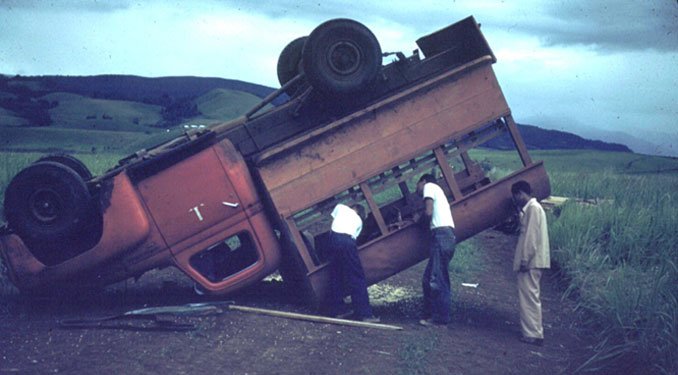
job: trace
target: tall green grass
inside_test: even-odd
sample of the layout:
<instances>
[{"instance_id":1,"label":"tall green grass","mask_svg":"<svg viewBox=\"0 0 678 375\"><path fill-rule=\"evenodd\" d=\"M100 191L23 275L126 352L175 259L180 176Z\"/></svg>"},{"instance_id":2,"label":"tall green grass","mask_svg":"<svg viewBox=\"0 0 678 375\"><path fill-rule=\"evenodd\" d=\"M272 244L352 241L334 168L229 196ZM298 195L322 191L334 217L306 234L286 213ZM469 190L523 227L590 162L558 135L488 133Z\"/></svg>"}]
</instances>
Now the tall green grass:
<instances>
[{"instance_id":1,"label":"tall green grass","mask_svg":"<svg viewBox=\"0 0 678 375\"><path fill-rule=\"evenodd\" d=\"M581 371L594 371L607 366L632 367L631 372L678 373L678 193L678 159L612 152L543 150L530 152L533 160L543 160L551 178L552 194L598 202L594 204L570 202L549 216L552 260L569 286L566 295L574 299L585 320L597 335L596 349L597 354L582 366ZM500 177L520 167L520 161L515 158L515 152L477 149L469 153L473 158L493 167L491 173Z\"/></svg>"},{"instance_id":2,"label":"tall green grass","mask_svg":"<svg viewBox=\"0 0 678 375\"><path fill-rule=\"evenodd\" d=\"M597 354L584 365L582 369L593 370L612 364L633 363L639 367L669 374L677 370L678 331L678 203L678 174L648 175L626 175L607 171L598 173L550 172L554 194L588 199L603 198L595 205L570 202L559 211L550 215L550 237L552 245L552 257L569 283L568 294L576 299L578 308L596 333L598 341L596 345Z\"/></svg>"}]
</instances>

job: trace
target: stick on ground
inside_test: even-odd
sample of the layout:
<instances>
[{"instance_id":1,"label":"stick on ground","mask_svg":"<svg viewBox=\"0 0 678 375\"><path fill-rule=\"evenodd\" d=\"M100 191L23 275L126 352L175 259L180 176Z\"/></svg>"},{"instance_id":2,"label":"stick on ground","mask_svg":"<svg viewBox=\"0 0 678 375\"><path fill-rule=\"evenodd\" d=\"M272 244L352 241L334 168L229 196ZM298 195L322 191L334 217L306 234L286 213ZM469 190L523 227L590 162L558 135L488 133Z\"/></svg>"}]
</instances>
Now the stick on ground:
<instances>
[{"instance_id":1,"label":"stick on ground","mask_svg":"<svg viewBox=\"0 0 678 375\"><path fill-rule=\"evenodd\" d=\"M229 309L238 311L249 312L285 318L310 321L314 322L334 324L370 328L389 330L402 330L402 327L390 325L342 319L325 317L321 316L295 313L273 310L234 305L228 305Z\"/></svg>"}]
</instances>

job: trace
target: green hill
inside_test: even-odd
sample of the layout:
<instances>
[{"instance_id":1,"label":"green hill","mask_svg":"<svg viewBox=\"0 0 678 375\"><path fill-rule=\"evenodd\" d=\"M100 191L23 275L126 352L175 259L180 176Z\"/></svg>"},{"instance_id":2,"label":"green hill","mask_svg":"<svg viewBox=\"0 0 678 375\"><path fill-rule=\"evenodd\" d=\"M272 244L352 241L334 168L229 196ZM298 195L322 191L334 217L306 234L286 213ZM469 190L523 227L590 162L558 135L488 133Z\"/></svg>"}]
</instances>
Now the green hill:
<instances>
[{"instance_id":1,"label":"green hill","mask_svg":"<svg viewBox=\"0 0 678 375\"><path fill-rule=\"evenodd\" d=\"M226 89L214 89L198 98L194 101L197 105L198 110L203 116L194 119L194 122L206 121L209 123L224 121L235 118L244 114L249 109L253 107L260 102L260 98L254 95L245 92Z\"/></svg>"},{"instance_id":2,"label":"green hill","mask_svg":"<svg viewBox=\"0 0 678 375\"><path fill-rule=\"evenodd\" d=\"M4 151L27 152L38 152L111 153L124 155L159 143L177 136L185 130L183 125L196 124L207 125L226 121L241 115L254 106L274 89L238 81L191 77L148 78L127 76L61 77L0 77L0 149Z\"/></svg>"},{"instance_id":3,"label":"green hill","mask_svg":"<svg viewBox=\"0 0 678 375\"><path fill-rule=\"evenodd\" d=\"M29 124L27 120L19 116L15 113L6 109L0 107L0 126L20 126Z\"/></svg>"},{"instance_id":4,"label":"green hill","mask_svg":"<svg viewBox=\"0 0 678 375\"><path fill-rule=\"evenodd\" d=\"M138 131L144 131L160 122L162 118L160 113L162 109L160 106L128 101L114 100L94 99L71 93L51 93L40 98L51 103L59 103L48 111L53 122L50 127L74 128L84 130Z\"/></svg>"},{"instance_id":5,"label":"green hill","mask_svg":"<svg viewBox=\"0 0 678 375\"><path fill-rule=\"evenodd\" d=\"M519 130L528 149L533 150L595 150L619 152L632 152L627 146L621 144L604 142L599 140L589 140L574 134L556 130L547 130L531 125L518 124ZM485 147L502 150L510 150L514 148L513 141L508 133L502 136L494 138L483 145Z\"/></svg>"}]
</instances>

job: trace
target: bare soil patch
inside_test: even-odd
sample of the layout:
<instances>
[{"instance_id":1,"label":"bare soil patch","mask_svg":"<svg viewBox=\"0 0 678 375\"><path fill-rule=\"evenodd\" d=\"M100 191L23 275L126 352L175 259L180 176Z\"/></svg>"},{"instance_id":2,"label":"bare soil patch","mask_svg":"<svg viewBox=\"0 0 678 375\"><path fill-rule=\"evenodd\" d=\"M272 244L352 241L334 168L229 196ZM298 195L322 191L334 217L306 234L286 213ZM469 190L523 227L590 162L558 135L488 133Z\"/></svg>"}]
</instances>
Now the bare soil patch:
<instances>
[{"instance_id":1,"label":"bare soil patch","mask_svg":"<svg viewBox=\"0 0 678 375\"><path fill-rule=\"evenodd\" d=\"M539 347L518 342L520 333L514 275L510 268L515 238L496 231L487 231L479 236L484 262L483 269L471 280L463 280L453 273L453 321L446 327L427 328L418 324L421 295L420 280L424 267L422 263L379 284L371 292L375 312L384 323L403 327L403 331L388 331L300 321L226 310L222 313L202 316L171 316L163 318L177 322L194 324L197 329L185 332L126 329L116 322L114 328L62 329L57 322L66 319L104 317L143 307L181 304L214 300L194 295L191 282L177 272L165 270L148 273L136 282L128 281L95 293L86 293L70 298L30 299L5 291L0 300L0 373L192 374L198 373L264 374L519 374L572 373L593 354L570 301L561 299L561 292L551 272L542 280L545 332L545 344ZM279 281L267 280L244 292L228 298L240 305L303 313L315 313L288 297ZM463 283L479 284L474 288L461 285Z\"/></svg>"}]
</instances>

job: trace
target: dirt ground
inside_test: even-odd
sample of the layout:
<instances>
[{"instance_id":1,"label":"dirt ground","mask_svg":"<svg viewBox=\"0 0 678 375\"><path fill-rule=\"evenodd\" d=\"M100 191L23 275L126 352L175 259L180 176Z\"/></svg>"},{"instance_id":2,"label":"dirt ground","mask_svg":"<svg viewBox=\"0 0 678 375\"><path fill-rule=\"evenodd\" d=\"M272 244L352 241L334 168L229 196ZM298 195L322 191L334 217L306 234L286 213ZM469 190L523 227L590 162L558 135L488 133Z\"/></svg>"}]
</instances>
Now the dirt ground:
<instances>
[{"instance_id":1,"label":"dirt ground","mask_svg":"<svg viewBox=\"0 0 678 375\"><path fill-rule=\"evenodd\" d=\"M280 318L225 309L223 313L199 316L171 315L162 318L176 322L193 324L196 329L189 331L158 331L129 328L147 328L151 325L125 321L111 321L108 328L61 329L59 322L68 319L104 317L143 307L210 301L193 293L192 284L175 271L159 271L146 274L136 282L131 280L92 294L84 294L71 299L29 299L5 290L0 297L0 373L169 374L223 373L230 374L552 374L571 373L594 354L584 331L578 323L571 301L561 299L561 292L550 272L542 281L545 331L545 344L541 347L520 343L514 274L510 270L514 238L495 231L487 231L478 237L486 266L471 280L463 280L453 273L453 320L448 326L431 328L417 325L421 300L420 279L424 267L422 263L385 281L370 289L374 310L383 323L403 327L401 331L361 328ZM288 300L279 281L267 280L246 292L229 298L240 305L303 313L313 313L308 307ZM475 288L461 285L463 283L479 284Z\"/></svg>"}]
</instances>

